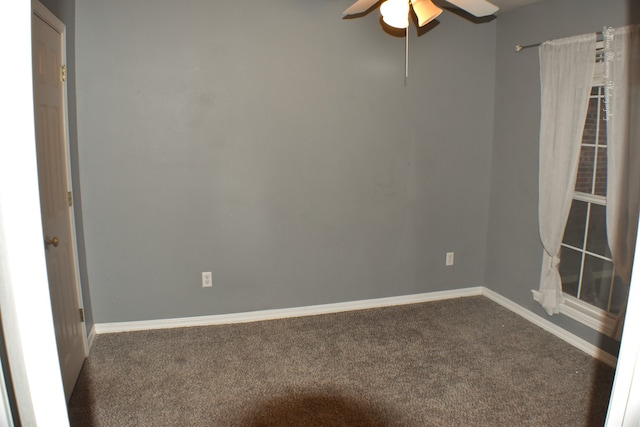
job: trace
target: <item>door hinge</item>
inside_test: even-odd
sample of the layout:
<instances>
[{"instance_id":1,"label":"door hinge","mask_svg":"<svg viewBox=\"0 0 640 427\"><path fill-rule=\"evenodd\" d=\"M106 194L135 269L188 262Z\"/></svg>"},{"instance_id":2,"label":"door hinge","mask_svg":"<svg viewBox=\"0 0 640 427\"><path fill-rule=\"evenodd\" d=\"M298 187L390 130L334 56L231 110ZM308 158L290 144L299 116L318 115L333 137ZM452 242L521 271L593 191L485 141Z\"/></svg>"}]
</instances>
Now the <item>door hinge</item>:
<instances>
[{"instance_id":1,"label":"door hinge","mask_svg":"<svg viewBox=\"0 0 640 427\"><path fill-rule=\"evenodd\" d=\"M60 80L61 82L65 82L67 77L67 70L66 65L62 65L61 67L60 74Z\"/></svg>"},{"instance_id":2,"label":"door hinge","mask_svg":"<svg viewBox=\"0 0 640 427\"><path fill-rule=\"evenodd\" d=\"M84 311L83 308L79 308L80 321L83 322L85 321Z\"/></svg>"},{"instance_id":3,"label":"door hinge","mask_svg":"<svg viewBox=\"0 0 640 427\"><path fill-rule=\"evenodd\" d=\"M67 194L68 204L69 207L72 207L73 205L73 201L72 192L69 191Z\"/></svg>"}]
</instances>

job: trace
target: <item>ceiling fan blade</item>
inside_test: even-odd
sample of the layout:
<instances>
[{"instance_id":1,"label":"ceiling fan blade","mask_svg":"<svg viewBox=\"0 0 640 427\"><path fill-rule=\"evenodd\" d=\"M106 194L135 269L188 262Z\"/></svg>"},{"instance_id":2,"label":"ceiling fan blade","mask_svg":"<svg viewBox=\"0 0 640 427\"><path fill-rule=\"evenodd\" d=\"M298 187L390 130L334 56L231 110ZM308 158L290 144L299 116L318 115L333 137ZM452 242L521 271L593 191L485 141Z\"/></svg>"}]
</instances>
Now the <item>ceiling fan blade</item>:
<instances>
[{"instance_id":1,"label":"ceiling fan blade","mask_svg":"<svg viewBox=\"0 0 640 427\"><path fill-rule=\"evenodd\" d=\"M358 0L343 12L343 15L351 15L363 13L370 9L373 6L381 0Z\"/></svg>"},{"instance_id":2,"label":"ceiling fan blade","mask_svg":"<svg viewBox=\"0 0 640 427\"><path fill-rule=\"evenodd\" d=\"M430 22L437 17L442 13L442 9L433 4L431 0L411 0L412 5L415 13L418 19L418 25L421 27L425 25Z\"/></svg>"},{"instance_id":3,"label":"ceiling fan blade","mask_svg":"<svg viewBox=\"0 0 640 427\"><path fill-rule=\"evenodd\" d=\"M477 17L483 17L491 15L495 13L499 8L488 1L484 0L446 0L450 3L460 8Z\"/></svg>"}]
</instances>

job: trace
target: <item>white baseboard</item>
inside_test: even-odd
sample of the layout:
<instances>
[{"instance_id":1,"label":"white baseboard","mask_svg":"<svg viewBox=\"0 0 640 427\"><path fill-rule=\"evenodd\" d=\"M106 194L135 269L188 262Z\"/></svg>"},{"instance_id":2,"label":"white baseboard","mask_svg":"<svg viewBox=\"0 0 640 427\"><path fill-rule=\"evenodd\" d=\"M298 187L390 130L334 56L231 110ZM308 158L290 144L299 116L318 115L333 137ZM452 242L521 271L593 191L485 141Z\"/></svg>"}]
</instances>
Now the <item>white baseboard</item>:
<instances>
[{"instance_id":1,"label":"white baseboard","mask_svg":"<svg viewBox=\"0 0 640 427\"><path fill-rule=\"evenodd\" d=\"M88 335L87 341L88 351L87 353L89 353L92 347L95 340L96 334L96 325L93 325Z\"/></svg>"},{"instance_id":2,"label":"white baseboard","mask_svg":"<svg viewBox=\"0 0 640 427\"><path fill-rule=\"evenodd\" d=\"M99 323L94 325L89 336L90 348L96 334L175 328L183 327L204 326L261 321L341 312L348 311L436 301L471 296L484 296L506 308L588 354L600 360L610 366L615 367L617 362L617 358L558 326L491 290L482 286L461 289L364 300L338 303L279 309L263 310L250 312L156 320L106 323Z\"/></svg>"},{"instance_id":3,"label":"white baseboard","mask_svg":"<svg viewBox=\"0 0 640 427\"><path fill-rule=\"evenodd\" d=\"M455 290L434 292L393 297L381 298L338 303L279 309L264 310L240 313L155 320L107 323L96 324L95 329L97 334L173 328L184 327L217 325L235 323L241 323L333 313L355 310L366 309L450 299L455 298L482 295L482 287L474 287Z\"/></svg>"}]
</instances>

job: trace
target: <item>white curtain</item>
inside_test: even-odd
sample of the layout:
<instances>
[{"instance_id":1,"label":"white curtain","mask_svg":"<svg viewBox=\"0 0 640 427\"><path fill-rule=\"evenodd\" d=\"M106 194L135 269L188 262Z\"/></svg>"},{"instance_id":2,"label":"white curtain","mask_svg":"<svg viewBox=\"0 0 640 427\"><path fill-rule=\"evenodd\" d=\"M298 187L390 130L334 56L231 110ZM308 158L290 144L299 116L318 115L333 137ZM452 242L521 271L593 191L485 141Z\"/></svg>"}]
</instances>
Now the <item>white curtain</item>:
<instances>
[{"instance_id":1,"label":"white curtain","mask_svg":"<svg viewBox=\"0 0 640 427\"><path fill-rule=\"evenodd\" d=\"M607 190L607 233L616 273L625 286L629 286L632 268L640 204L640 27L637 25L613 30L604 30L605 54L605 111L607 122L608 165ZM616 335L621 336L621 321ZM625 317L623 309L618 319Z\"/></svg>"},{"instance_id":2,"label":"white curtain","mask_svg":"<svg viewBox=\"0 0 640 427\"><path fill-rule=\"evenodd\" d=\"M540 283L540 296L539 301L549 314L558 313L563 299L560 274L558 269L561 244L574 190L579 158L581 138L585 122L595 63L596 34L589 34L542 43L539 49L541 80L541 116L539 150L539 218L540 236L544 249Z\"/></svg>"}]
</instances>

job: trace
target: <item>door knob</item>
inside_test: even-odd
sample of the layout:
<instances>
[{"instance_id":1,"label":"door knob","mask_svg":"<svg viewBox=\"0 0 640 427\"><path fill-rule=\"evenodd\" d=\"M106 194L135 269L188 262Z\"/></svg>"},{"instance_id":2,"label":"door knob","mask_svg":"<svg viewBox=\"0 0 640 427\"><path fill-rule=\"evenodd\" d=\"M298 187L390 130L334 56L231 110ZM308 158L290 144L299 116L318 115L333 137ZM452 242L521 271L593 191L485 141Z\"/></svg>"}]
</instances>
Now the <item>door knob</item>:
<instances>
[{"instance_id":1,"label":"door knob","mask_svg":"<svg viewBox=\"0 0 640 427\"><path fill-rule=\"evenodd\" d=\"M59 238L55 236L51 239L48 238L48 235L45 239L45 249L48 249L49 245L54 245L52 246L57 247L59 244Z\"/></svg>"}]
</instances>

